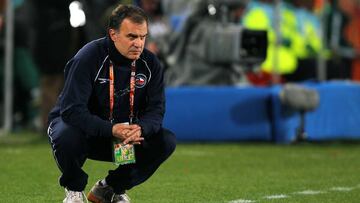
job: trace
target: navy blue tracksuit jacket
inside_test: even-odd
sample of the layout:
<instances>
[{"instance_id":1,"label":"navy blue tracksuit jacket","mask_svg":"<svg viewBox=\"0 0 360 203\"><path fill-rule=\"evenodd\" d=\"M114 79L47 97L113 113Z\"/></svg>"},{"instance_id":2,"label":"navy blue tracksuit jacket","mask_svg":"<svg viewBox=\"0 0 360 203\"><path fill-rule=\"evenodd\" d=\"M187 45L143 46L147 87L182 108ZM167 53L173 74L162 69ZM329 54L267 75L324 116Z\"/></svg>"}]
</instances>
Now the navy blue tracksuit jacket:
<instances>
[{"instance_id":1,"label":"navy blue tracksuit jacket","mask_svg":"<svg viewBox=\"0 0 360 203\"><path fill-rule=\"evenodd\" d=\"M64 71L65 77L65 83L62 91L55 106L49 114L49 123L55 118L61 116L62 120L67 123L82 130L89 136L93 136L112 137L112 124L109 120L110 105L109 86L109 64L111 59L114 66L114 90L115 94L114 111L113 115L115 123L124 122L129 122L129 102L130 66L132 61L122 56L116 49L112 41L107 37L90 42L84 46L67 64ZM135 122L141 126L142 130L142 134L145 138L160 131L165 109L165 102L163 78L163 71L157 58L149 51L145 49L136 63L136 83L135 98L134 102Z\"/></svg>"}]
</instances>

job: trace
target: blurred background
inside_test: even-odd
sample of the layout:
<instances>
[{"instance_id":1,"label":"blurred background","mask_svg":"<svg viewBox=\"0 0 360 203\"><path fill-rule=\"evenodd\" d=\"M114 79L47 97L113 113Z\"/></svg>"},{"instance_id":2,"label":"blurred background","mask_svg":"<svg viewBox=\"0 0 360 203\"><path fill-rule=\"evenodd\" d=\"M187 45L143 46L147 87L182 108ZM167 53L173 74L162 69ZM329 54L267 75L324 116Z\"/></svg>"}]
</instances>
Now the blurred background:
<instances>
[{"instance_id":1,"label":"blurred background","mask_svg":"<svg viewBox=\"0 0 360 203\"><path fill-rule=\"evenodd\" d=\"M292 114L283 114L289 110L295 111L296 120L288 133L296 135L304 119L318 119L316 112L323 118L328 118L330 113L336 113L335 109L344 106L344 101L331 103L330 107L321 111L328 94L323 95L322 91L334 92L331 88L340 88L339 93L348 92L350 97L339 96L347 101L351 99L353 106L343 107L353 114L356 98L350 96L358 93L357 83L360 79L360 0L202 0L136 0L132 1L98 0L61 1L55 0L0 0L0 7L0 107L2 128L4 132L28 130L45 134L46 130L47 115L54 104L63 84L63 69L66 63L85 43L106 35L107 15L118 3L135 4L143 8L150 16L149 33L146 47L158 56L165 70L165 78L169 100L167 106L168 111L164 125L171 128L185 140L207 140L208 133L201 130L197 132L184 132L184 127L200 121L204 125L216 123L224 128L231 123L229 130L235 134L223 135L225 140L240 139L263 139L252 135L252 130L244 132L235 132L239 128L253 126L264 121L250 115L262 114L269 124L265 130L272 135L264 140L274 140L274 132L279 132L274 123L279 123L274 119L277 98L281 109L278 113L280 120L292 118ZM316 91L314 107L308 109L289 105L279 96L284 91L283 86L290 83L301 84L300 89L304 86L310 87ZM203 110L194 114L191 110L196 109L196 102L214 101L213 105L202 106ZM311 113L309 118L300 116L309 109L317 111ZM183 124L178 119L188 119L197 121ZM175 102L179 97L184 99L181 104ZM333 134L348 134L348 132L337 131ZM349 133L358 136L357 129ZM331 89L320 90L329 84ZM210 112L217 116L208 118ZM252 99L254 94L263 96ZM308 96L300 93L300 99ZM239 104L245 100L252 100L244 104ZM332 81L340 82L333 87ZM347 90L349 83L353 89ZM339 108L339 112L348 112ZM305 98L303 103L310 103ZM208 129L209 133L217 130ZM331 121L330 126L337 122ZM275 93L276 99L271 99ZM284 124L287 129L287 119ZM313 131L310 125L308 131Z\"/></svg>"},{"instance_id":2,"label":"blurred background","mask_svg":"<svg viewBox=\"0 0 360 203\"><path fill-rule=\"evenodd\" d=\"M166 93L166 112L163 126L175 132L179 143L175 152L150 180L129 192L133 202L225 202L229 203L274 202L359 202L360 194L359 158L360 118L360 0L142 0L126 1L104 0L0 0L0 172L0 182L6 183L0 190L2 202L62 202L64 192L57 184L59 172L53 158L46 134L47 114L54 104L63 84L63 69L67 61L87 42L106 35L106 20L109 13L118 3L135 4L143 8L150 17L149 32L146 47L158 56L165 71ZM112 164L88 160L84 166L89 175L89 184L101 179L106 171L117 166Z\"/></svg>"}]
</instances>

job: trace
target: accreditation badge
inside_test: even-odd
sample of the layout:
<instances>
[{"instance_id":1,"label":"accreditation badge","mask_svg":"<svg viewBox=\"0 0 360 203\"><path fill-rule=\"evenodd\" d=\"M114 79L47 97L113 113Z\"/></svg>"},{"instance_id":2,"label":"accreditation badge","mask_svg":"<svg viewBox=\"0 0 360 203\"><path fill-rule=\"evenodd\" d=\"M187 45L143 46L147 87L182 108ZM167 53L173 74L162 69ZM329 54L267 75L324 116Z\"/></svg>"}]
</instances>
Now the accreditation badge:
<instances>
[{"instance_id":1,"label":"accreditation badge","mask_svg":"<svg viewBox=\"0 0 360 203\"><path fill-rule=\"evenodd\" d=\"M136 162L135 156L135 152L134 145L130 144L123 144L119 139L115 139L113 143L113 153L114 163L117 165L122 165L134 163Z\"/></svg>"}]
</instances>

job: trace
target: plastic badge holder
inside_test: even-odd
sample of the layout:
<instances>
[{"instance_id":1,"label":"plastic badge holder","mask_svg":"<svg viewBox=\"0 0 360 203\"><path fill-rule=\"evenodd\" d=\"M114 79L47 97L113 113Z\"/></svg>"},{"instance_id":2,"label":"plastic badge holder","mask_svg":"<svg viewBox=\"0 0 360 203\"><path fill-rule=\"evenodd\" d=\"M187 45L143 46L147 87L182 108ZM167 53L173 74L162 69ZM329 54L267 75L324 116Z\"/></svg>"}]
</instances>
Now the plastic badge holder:
<instances>
[{"instance_id":1,"label":"plastic badge holder","mask_svg":"<svg viewBox=\"0 0 360 203\"><path fill-rule=\"evenodd\" d=\"M114 137L113 146L113 160L116 165L122 165L134 163L136 162L134 145L130 144L123 144L119 139L115 138ZM127 121L126 123L122 123L125 124L129 124Z\"/></svg>"},{"instance_id":2,"label":"plastic badge holder","mask_svg":"<svg viewBox=\"0 0 360 203\"><path fill-rule=\"evenodd\" d=\"M113 145L114 159L114 163L117 165L122 165L134 163L136 162L135 155L134 145L130 144L123 144L119 139L115 139Z\"/></svg>"}]
</instances>

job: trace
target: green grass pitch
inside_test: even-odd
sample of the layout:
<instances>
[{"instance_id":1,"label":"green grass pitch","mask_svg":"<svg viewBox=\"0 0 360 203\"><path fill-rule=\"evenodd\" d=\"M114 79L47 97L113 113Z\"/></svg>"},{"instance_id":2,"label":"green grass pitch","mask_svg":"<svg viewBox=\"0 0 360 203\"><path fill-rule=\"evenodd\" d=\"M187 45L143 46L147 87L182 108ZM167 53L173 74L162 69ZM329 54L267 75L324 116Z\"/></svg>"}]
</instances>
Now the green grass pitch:
<instances>
[{"instance_id":1,"label":"green grass pitch","mask_svg":"<svg viewBox=\"0 0 360 203\"><path fill-rule=\"evenodd\" d=\"M321 202L360 202L360 143L327 142L329 143L311 143L296 145L279 145L272 143L226 143L178 144L176 151L170 159L162 165L159 169L147 182L130 190L129 195L134 203L190 203L194 202L207 203L292 202ZM53 159L47 139L42 136L26 133L20 133L0 137L0 202L8 203L61 202L64 197L64 190L57 184L59 172ZM116 168L113 164L88 160L85 164L84 169L89 175L89 182L85 192L89 190L95 181L104 177L109 169Z\"/></svg>"}]
</instances>

